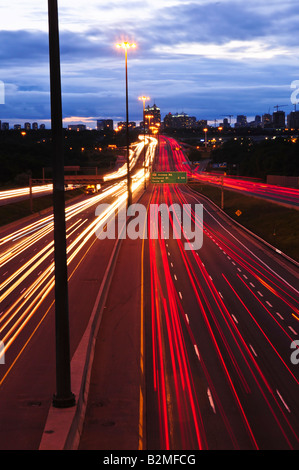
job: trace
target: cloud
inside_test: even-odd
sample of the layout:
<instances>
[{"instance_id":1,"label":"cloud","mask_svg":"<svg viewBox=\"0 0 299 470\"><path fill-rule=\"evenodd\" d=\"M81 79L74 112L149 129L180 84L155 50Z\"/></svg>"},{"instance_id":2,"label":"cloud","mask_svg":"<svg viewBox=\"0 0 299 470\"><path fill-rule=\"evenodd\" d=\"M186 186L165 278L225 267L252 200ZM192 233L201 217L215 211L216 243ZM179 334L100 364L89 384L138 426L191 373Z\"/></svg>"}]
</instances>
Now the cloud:
<instances>
[{"instance_id":1,"label":"cloud","mask_svg":"<svg viewBox=\"0 0 299 470\"><path fill-rule=\"evenodd\" d=\"M294 2L289 0L283 2L276 0L266 4L257 0L246 2L239 0L192 0L154 0L119 2L112 1L104 5L96 0L90 0L82 9L82 3L75 0L62 0L60 4L60 32L63 108L65 118L117 117L124 120L125 112L124 55L114 47L122 38L137 41L138 48L129 55L129 81L130 115L133 120L139 120L141 112L138 96L146 94L161 107L162 113L185 111L200 118L214 119L216 115L244 113L263 113L277 104L288 104L291 93L290 85L293 80L298 79L298 54L299 44L298 33L299 15L294 10ZM8 4L0 4L0 15L7 30L0 31L0 79L5 83L6 99L5 105L1 105L1 117L7 119L17 116L30 119L50 119L49 94L49 65L47 7L38 0L26 4L20 0L13 0Z\"/></svg>"}]
</instances>

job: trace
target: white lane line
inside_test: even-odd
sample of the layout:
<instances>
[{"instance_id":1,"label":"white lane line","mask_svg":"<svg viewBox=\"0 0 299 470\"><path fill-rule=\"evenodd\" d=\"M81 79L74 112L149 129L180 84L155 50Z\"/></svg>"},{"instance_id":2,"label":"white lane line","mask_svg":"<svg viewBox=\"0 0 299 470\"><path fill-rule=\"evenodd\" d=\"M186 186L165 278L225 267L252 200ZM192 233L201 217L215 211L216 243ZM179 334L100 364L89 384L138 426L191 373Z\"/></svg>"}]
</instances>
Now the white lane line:
<instances>
[{"instance_id":1,"label":"white lane line","mask_svg":"<svg viewBox=\"0 0 299 470\"><path fill-rule=\"evenodd\" d=\"M263 295L259 290L258 293L262 298L263 296Z\"/></svg>"},{"instance_id":2,"label":"white lane line","mask_svg":"<svg viewBox=\"0 0 299 470\"><path fill-rule=\"evenodd\" d=\"M223 296L219 290L218 292L219 294L222 299L223 299Z\"/></svg>"},{"instance_id":3,"label":"white lane line","mask_svg":"<svg viewBox=\"0 0 299 470\"><path fill-rule=\"evenodd\" d=\"M215 414L216 414L216 411L214 403L210 389L208 387L207 392L208 398L212 409Z\"/></svg>"},{"instance_id":4,"label":"white lane line","mask_svg":"<svg viewBox=\"0 0 299 470\"><path fill-rule=\"evenodd\" d=\"M273 308L272 304L268 301L266 301L267 305L272 308Z\"/></svg>"},{"instance_id":5,"label":"white lane line","mask_svg":"<svg viewBox=\"0 0 299 470\"><path fill-rule=\"evenodd\" d=\"M237 319L233 314L232 317L236 324L238 324L239 323Z\"/></svg>"},{"instance_id":6,"label":"white lane line","mask_svg":"<svg viewBox=\"0 0 299 470\"><path fill-rule=\"evenodd\" d=\"M282 320L284 320L284 318L280 313L276 312L276 315Z\"/></svg>"},{"instance_id":7,"label":"white lane line","mask_svg":"<svg viewBox=\"0 0 299 470\"><path fill-rule=\"evenodd\" d=\"M297 336L297 332L290 326L288 326L288 327L293 334Z\"/></svg>"},{"instance_id":8,"label":"white lane line","mask_svg":"<svg viewBox=\"0 0 299 470\"><path fill-rule=\"evenodd\" d=\"M250 284L254 289L255 287L255 286L251 281Z\"/></svg>"},{"instance_id":9,"label":"white lane line","mask_svg":"<svg viewBox=\"0 0 299 470\"><path fill-rule=\"evenodd\" d=\"M259 357L258 356L255 350L251 344L249 344L250 348L255 356L255 357Z\"/></svg>"},{"instance_id":10,"label":"white lane line","mask_svg":"<svg viewBox=\"0 0 299 470\"><path fill-rule=\"evenodd\" d=\"M175 280L177 280L177 277L175 273L174 276Z\"/></svg>"},{"instance_id":11,"label":"white lane line","mask_svg":"<svg viewBox=\"0 0 299 470\"><path fill-rule=\"evenodd\" d=\"M182 300L182 295L180 291L179 294L179 295Z\"/></svg>"},{"instance_id":12,"label":"white lane line","mask_svg":"<svg viewBox=\"0 0 299 470\"><path fill-rule=\"evenodd\" d=\"M291 412L289 408L284 400L278 390L276 390L277 393L280 399L285 407L290 414Z\"/></svg>"},{"instance_id":13,"label":"white lane line","mask_svg":"<svg viewBox=\"0 0 299 470\"><path fill-rule=\"evenodd\" d=\"M197 345L195 343L194 345L194 349L197 356L200 361L200 357Z\"/></svg>"},{"instance_id":14,"label":"white lane line","mask_svg":"<svg viewBox=\"0 0 299 470\"><path fill-rule=\"evenodd\" d=\"M189 324L189 319L187 314L185 314L186 319L188 324Z\"/></svg>"}]
</instances>

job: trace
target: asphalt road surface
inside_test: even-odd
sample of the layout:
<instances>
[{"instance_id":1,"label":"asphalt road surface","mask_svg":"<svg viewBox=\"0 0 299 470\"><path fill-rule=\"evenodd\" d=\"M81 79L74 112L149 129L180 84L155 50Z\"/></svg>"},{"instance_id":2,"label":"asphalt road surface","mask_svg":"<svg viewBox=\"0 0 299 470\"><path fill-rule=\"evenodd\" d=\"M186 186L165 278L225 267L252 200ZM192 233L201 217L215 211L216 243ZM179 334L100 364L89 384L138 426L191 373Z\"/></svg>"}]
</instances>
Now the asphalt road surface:
<instances>
[{"instance_id":1,"label":"asphalt road surface","mask_svg":"<svg viewBox=\"0 0 299 470\"><path fill-rule=\"evenodd\" d=\"M299 449L299 422L298 395L299 366L291 362L292 342L298 339L299 325L298 269L234 226L214 206L184 185L148 185L144 193L142 179L142 152L136 170L134 199L148 208L161 203L177 204L177 212L171 213L169 229L158 213L158 234L156 238L125 239L121 248L98 338L85 424L79 449L147 449L151 450L244 449ZM54 323L52 222L50 216L1 232L1 281L0 338L6 346L4 365L0 365L0 449L38 449L55 387L55 327ZM67 223L71 356L76 349L88 322L115 240L99 240L94 232L103 230L107 219L97 219L94 208L105 201L112 209L119 199L125 201L125 182L112 182L105 192L70 204L66 212ZM161 137L154 169L171 171L184 169L184 157L174 140ZM203 236L202 248L191 249L197 241L176 234L184 208L191 216L193 228L200 228ZM203 221L196 217L196 204L203 204Z\"/></svg>"}]
</instances>

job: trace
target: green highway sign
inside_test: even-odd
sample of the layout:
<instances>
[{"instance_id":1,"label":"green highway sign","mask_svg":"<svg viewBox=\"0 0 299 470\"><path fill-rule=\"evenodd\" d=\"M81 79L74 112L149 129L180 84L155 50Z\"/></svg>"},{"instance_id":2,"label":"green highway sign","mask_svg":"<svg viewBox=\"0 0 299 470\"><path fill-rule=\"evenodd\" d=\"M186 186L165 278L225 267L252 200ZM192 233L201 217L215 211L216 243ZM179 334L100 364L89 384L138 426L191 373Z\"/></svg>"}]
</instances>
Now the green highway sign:
<instances>
[{"instance_id":1,"label":"green highway sign","mask_svg":"<svg viewBox=\"0 0 299 470\"><path fill-rule=\"evenodd\" d=\"M181 183L186 184L187 182L187 172L153 172L151 175L151 182L155 184L174 184Z\"/></svg>"}]
</instances>

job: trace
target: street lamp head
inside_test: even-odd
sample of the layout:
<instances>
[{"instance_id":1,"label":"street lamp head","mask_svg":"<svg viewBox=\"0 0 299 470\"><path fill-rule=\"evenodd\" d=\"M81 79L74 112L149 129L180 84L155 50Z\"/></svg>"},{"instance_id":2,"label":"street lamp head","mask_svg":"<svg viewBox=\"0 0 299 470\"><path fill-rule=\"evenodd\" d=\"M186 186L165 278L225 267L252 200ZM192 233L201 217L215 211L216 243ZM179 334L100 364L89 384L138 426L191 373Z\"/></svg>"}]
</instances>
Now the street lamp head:
<instances>
[{"instance_id":1,"label":"street lamp head","mask_svg":"<svg viewBox=\"0 0 299 470\"><path fill-rule=\"evenodd\" d=\"M134 43L130 43L126 41L121 43L120 43L115 47L119 48L128 49L132 48L136 48L136 44Z\"/></svg>"},{"instance_id":2,"label":"street lamp head","mask_svg":"<svg viewBox=\"0 0 299 470\"><path fill-rule=\"evenodd\" d=\"M139 97L140 102L141 101L145 101L144 102L151 99L149 97L141 96L143 97Z\"/></svg>"}]
</instances>

